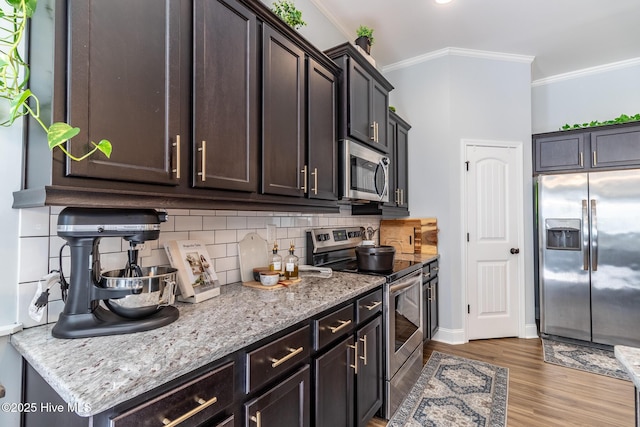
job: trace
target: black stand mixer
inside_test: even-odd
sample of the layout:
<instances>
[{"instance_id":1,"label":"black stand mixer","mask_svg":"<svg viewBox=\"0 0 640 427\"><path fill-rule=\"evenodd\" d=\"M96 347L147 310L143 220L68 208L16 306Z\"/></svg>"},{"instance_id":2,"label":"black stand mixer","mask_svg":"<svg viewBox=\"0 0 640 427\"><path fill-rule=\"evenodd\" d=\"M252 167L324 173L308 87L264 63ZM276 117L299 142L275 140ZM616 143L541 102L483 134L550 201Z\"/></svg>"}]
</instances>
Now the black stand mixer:
<instances>
[{"instance_id":1,"label":"black stand mixer","mask_svg":"<svg viewBox=\"0 0 640 427\"><path fill-rule=\"evenodd\" d=\"M135 245L159 238L161 222L166 222L167 214L151 209L71 208L66 208L59 214L57 234L68 242L71 255L71 269L68 295L64 308L52 330L52 336L59 338L78 338L131 333L153 329L166 325L176 320L179 315L177 308L170 305L173 301L173 286L168 287L168 304L157 304L151 309L123 308L119 310L117 302L123 300L128 296L142 294L145 282L156 283L158 277L142 277L143 271L137 264L137 253L134 249ZM130 242L129 260L126 268L122 270L112 279L101 275L98 246L101 237L120 237ZM99 306L103 299L108 309ZM157 269L150 269L151 276L157 273Z\"/></svg>"}]
</instances>

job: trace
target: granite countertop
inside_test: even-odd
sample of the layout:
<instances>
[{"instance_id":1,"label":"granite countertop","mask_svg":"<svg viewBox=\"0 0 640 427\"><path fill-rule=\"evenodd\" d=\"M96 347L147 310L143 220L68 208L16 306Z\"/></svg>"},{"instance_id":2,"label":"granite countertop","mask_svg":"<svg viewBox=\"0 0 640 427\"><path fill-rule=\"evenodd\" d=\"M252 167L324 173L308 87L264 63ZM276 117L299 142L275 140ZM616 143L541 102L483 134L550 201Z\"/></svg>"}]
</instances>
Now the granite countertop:
<instances>
[{"instance_id":1,"label":"granite countertop","mask_svg":"<svg viewBox=\"0 0 640 427\"><path fill-rule=\"evenodd\" d=\"M123 335L77 339L58 339L51 336L52 324L28 329L12 335L11 342L16 349L67 403L77 405L79 415L87 417L97 414L221 358L380 285L385 281L382 277L334 272L332 278L304 277L301 283L285 289L263 290L246 287L238 283L223 286L219 296L198 304L177 303L180 313L178 320L166 326L149 331Z\"/></svg>"},{"instance_id":2,"label":"granite countertop","mask_svg":"<svg viewBox=\"0 0 640 427\"><path fill-rule=\"evenodd\" d=\"M627 372L632 380L636 388L640 390L640 348L616 345L618 346L614 346L614 351L616 358L621 364Z\"/></svg>"}]
</instances>

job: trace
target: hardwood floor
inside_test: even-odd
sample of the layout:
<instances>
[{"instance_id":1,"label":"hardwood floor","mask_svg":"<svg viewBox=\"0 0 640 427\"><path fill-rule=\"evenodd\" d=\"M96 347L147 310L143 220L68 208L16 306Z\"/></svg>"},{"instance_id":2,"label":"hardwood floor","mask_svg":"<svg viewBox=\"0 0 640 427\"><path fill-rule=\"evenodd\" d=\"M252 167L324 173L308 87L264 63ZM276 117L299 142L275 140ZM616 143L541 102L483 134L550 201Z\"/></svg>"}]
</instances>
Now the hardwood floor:
<instances>
[{"instance_id":1,"label":"hardwood floor","mask_svg":"<svg viewBox=\"0 0 640 427\"><path fill-rule=\"evenodd\" d=\"M462 345L450 345L431 341L425 347L425 362L430 356L432 351L436 351L482 361L509 368L509 383L507 417L508 427L567 426L611 426L619 427L634 426L634 388L631 382L544 363L542 345L540 339L527 339L507 338L502 339L472 341ZM384 427L387 423L383 420L373 419L367 427Z\"/></svg>"}]
</instances>

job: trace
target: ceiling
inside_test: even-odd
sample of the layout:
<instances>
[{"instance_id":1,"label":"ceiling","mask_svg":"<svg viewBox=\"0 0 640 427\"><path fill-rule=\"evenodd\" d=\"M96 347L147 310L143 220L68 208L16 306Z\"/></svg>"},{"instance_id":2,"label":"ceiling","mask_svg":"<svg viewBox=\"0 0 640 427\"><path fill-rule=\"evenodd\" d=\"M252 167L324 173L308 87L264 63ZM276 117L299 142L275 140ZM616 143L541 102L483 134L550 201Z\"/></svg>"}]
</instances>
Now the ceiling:
<instances>
[{"instance_id":1,"label":"ceiling","mask_svg":"<svg viewBox=\"0 0 640 427\"><path fill-rule=\"evenodd\" d=\"M379 69L432 53L445 48L458 48L535 57L532 64L532 81L598 66L640 57L640 0L456 0L444 5L436 4L434 0L310 0L350 39L355 39L355 31L361 24L373 28L375 41L371 53Z\"/></svg>"}]
</instances>

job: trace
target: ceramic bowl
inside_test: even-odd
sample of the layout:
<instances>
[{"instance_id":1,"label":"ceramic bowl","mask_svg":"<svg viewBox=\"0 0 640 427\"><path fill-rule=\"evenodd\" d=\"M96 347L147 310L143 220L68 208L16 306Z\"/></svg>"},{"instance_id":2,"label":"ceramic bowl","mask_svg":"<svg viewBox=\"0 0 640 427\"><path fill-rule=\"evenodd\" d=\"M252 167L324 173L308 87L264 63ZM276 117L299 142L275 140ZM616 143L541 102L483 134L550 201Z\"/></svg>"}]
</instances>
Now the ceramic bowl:
<instances>
[{"instance_id":1,"label":"ceramic bowl","mask_svg":"<svg viewBox=\"0 0 640 427\"><path fill-rule=\"evenodd\" d=\"M265 286L272 286L277 284L279 280L280 276L279 272L260 272L260 283Z\"/></svg>"}]
</instances>

